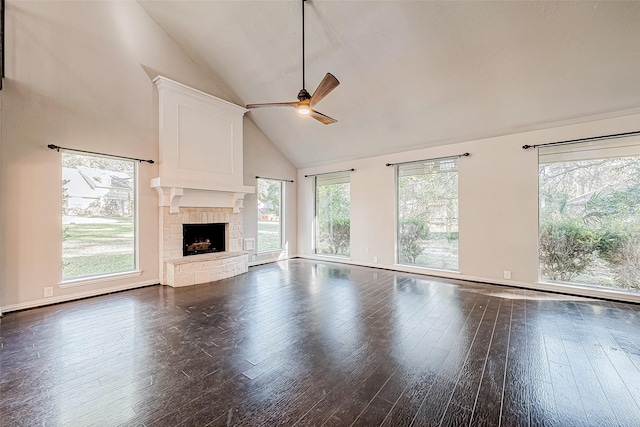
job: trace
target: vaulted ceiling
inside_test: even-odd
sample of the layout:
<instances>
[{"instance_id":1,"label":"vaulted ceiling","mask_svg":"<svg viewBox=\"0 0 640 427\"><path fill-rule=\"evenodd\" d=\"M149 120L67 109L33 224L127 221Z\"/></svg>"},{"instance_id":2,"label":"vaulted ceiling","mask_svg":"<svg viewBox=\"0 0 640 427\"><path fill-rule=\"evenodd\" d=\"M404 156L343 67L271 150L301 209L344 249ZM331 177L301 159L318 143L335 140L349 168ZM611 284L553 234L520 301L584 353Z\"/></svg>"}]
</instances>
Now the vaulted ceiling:
<instances>
[{"instance_id":1,"label":"vaulted ceiling","mask_svg":"<svg viewBox=\"0 0 640 427\"><path fill-rule=\"evenodd\" d=\"M336 124L324 125L312 119L298 116L294 109L277 108L253 110L247 115L298 167L302 167L518 132L618 115L640 112L640 1L577 2L573 1L528 2L502 1L379 1L309 0L305 3L307 88L311 93L327 72L334 74L342 84L318 105L317 110L338 120ZM197 64L226 86L228 99L239 104L286 101L295 101L301 86L301 0L255 1L139 1L143 8Z\"/></svg>"}]
</instances>

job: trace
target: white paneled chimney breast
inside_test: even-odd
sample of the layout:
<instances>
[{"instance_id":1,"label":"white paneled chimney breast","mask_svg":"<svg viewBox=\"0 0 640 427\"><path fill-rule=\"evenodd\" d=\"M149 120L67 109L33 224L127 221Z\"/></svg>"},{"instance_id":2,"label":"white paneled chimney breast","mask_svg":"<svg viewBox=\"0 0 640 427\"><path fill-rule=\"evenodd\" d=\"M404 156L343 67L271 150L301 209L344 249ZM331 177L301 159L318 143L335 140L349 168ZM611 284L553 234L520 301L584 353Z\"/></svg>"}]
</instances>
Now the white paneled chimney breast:
<instances>
[{"instance_id":1,"label":"white paneled chimney breast","mask_svg":"<svg viewBox=\"0 0 640 427\"><path fill-rule=\"evenodd\" d=\"M160 197L160 206L169 206L172 213L177 213L180 207L231 207L237 211L241 206L245 194L254 192L254 187L243 186L243 115L248 111L244 108L161 76L154 78L159 94L159 177L153 179L150 185L158 190Z\"/></svg>"}]
</instances>

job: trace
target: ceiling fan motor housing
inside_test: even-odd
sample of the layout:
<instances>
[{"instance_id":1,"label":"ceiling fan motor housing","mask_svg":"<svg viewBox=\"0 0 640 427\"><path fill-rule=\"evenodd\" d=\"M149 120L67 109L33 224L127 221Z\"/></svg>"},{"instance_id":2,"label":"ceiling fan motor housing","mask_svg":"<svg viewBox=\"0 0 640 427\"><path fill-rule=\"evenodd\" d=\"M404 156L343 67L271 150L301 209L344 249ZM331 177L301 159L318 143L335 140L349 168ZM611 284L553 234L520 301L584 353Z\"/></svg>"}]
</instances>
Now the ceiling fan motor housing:
<instances>
[{"instance_id":1,"label":"ceiling fan motor housing","mask_svg":"<svg viewBox=\"0 0 640 427\"><path fill-rule=\"evenodd\" d=\"M297 96L298 100L301 101L307 100L311 99L311 97L307 90L303 88L303 89L300 90Z\"/></svg>"}]
</instances>

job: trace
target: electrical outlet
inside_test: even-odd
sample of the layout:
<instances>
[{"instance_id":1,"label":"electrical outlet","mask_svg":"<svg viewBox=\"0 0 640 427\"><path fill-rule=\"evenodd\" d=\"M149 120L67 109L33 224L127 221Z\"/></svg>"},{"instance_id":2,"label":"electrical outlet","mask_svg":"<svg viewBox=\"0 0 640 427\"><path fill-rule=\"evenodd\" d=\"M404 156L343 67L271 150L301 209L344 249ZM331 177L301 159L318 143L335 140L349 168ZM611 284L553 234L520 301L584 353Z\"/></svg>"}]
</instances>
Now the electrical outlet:
<instances>
[{"instance_id":1,"label":"electrical outlet","mask_svg":"<svg viewBox=\"0 0 640 427\"><path fill-rule=\"evenodd\" d=\"M509 270L504 270L504 271L503 275L504 279L511 279L511 271Z\"/></svg>"},{"instance_id":2,"label":"electrical outlet","mask_svg":"<svg viewBox=\"0 0 640 427\"><path fill-rule=\"evenodd\" d=\"M373 262L376 263L378 262L378 260L377 256L374 256L373 258Z\"/></svg>"},{"instance_id":3,"label":"electrical outlet","mask_svg":"<svg viewBox=\"0 0 640 427\"><path fill-rule=\"evenodd\" d=\"M54 296L53 295L53 287L45 287L44 290L44 296L45 298Z\"/></svg>"},{"instance_id":4,"label":"electrical outlet","mask_svg":"<svg viewBox=\"0 0 640 427\"><path fill-rule=\"evenodd\" d=\"M366 253L369 253L369 247L366 247L365 250Z\"/></svg>"}]
</instances>

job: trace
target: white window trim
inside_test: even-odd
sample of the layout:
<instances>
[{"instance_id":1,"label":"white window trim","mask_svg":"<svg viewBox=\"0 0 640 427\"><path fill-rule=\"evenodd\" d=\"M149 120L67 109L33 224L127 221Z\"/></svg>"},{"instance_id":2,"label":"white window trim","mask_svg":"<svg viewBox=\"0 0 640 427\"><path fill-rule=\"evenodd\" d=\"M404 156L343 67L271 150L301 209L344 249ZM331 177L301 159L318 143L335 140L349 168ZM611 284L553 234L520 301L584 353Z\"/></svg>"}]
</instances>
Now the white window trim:
<instances>
[{"instance_id":1,"label":"white window trim","mask_svg":"<svg viewBox=\"0 0 640 427\"><path fill-rule=\"evenodd\" d=\"M635 292L621 288L609 287L601 285L592 285L580 283L554 281L543 279L539 256L540 252L540 198L539 194L540 186L540 177L539 168L541 164L562 163L606 159L620 157L631 157L640 156L640 142L638 138L634 137L613 142L609 140L601 140L568 146L563 145L544 147L539 148L543 151L538 151L538 225L537 258L538 276L536 285L543 290L547 290L573 293L591 297L606 298L636 302L640 302L640 296ZM544 156L545 162L540 161Z\"/></svg>"},{"instance_id":2,"label":"white window trim","mask_svg":"<svg viewBox=\"0 0 640 427\"><path fill-rule=\"evenodd\" d=\"M313 233L312 240L313 248L312 246L313 255L320 257L333 258L339 260L351 260L351 240L349 243L349 255L330 254L320 253L317 251L317 247L318 239L317 241L318 225L318 217L317 202L318 176L314 176L313 181ZM349 173L349 193L351 196L351 183L350 170ZM349 207L350 219L351 217L351 200L349 200ZM350 223L350 238L351 236L351 221ZM337 174L343 172L335 172Z\"/></svg>"},{"instance_id":3,"label":"white window trim","mask_svg":"<svg viewBox=\"0 0 640 427\"><path fill-rule=\"evenodd\" d=\"M140 276L142 272L139 262L139 203L139 162L133 161L134 170L134 246L134 266L132 270L123 271L91 276L84 276L72 278L65 280L61 280L58 284L58 288L69 288L88 285L116 280L136 277ZM99 157L114 158L120 160L123 158L106 155L94 154L89 155ZM78 154L72 151L63 150L63 152L68 152L74 154Z\"/></svg>"},{"instance_id":4,"label":"white window trim","mask_svg":"<svg viewBox=\"0 0 640 427\"><path fill-rule=\"evenodd\" d=\"M124 279L138 277L142 274L142 270L132 270L134 271L129 271L93 276L82 277L58 282L58 287L63 289L95 284Z\"/></svg>"},{"instance_id":5,"label":"white window trim","mask_svg":"<svg viewBox=\"0 0 640 427\"><path fill-rule=\"evenodd\" d=\"M407 164L414 162L407 162L394 165L395 204L394 219L395 226L394 233L394 266L413 268L423 271L431 271L435 273L445 273L460 274L460 265L459 242L458 243L458 262L457 269L453 270L447 269L440 269L435 267L422 265L406 264L400 262L400 255L399 234L400 216L399 195L400 197L399 181L400 165ZM460 192L459 177L459 159L456 159L457 163L458 183L458 231L460 226L459 209ZM417 160L415 163L430 161L428 160Z\"/></svg>"}]
</instances>

